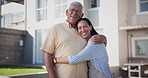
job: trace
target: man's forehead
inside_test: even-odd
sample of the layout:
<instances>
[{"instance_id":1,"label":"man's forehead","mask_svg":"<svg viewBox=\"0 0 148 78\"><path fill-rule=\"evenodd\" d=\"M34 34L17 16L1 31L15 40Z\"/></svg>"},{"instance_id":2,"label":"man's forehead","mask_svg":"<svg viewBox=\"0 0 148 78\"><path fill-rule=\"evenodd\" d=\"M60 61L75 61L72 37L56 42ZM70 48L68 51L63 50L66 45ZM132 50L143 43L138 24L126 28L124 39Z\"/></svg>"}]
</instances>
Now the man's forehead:
<instances>
[{"instance_id":1,"label":"man's forehead","mask_svg":"<svg viewBox=\"0 0 148 78\"><path fill-rule=\"evenodd\" d=\"M83 8L79 5L73 4L70 6L70 9L72 9L75 8L73 9L79 8L77 9L81 9Z\"/></svg>"}]
</instances>

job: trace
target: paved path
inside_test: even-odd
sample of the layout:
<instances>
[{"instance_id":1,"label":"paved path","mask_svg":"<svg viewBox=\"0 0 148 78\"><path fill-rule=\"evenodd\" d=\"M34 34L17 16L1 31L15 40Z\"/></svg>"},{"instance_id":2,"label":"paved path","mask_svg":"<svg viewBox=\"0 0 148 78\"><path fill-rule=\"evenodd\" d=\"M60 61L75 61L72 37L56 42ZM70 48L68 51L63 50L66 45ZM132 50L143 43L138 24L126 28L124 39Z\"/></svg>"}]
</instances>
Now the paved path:
<instances>
[{"instance_id":1,"label":"paved path","mask_svg":"<svg viewBox=\"0 0 148 78\"><path fill-rule=\"evenodd\" d=\"M0 76L0 78L8 78L10 77L4 76Z\"/></svg>"}]
</instances>

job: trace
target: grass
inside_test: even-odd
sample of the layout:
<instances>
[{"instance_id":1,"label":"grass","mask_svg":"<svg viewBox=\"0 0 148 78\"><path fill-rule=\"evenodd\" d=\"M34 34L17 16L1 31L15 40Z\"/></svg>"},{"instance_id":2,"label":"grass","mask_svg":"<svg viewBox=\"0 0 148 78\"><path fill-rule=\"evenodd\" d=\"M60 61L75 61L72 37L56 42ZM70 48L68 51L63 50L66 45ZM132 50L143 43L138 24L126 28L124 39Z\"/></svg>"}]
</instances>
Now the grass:
<instances>
[{"instance_id":1,"label":"grass","mask_svg":"<svg viewBox=\"0 0 148 78\"><path fill-rule=\"evenodd\" d=\"M0 66L0 75L4 76L11 75L25 74L31 73L42 72L46 72L46 70L45 69L35 68L28 67L18 66Z\"/></svg>"}]
</instances>

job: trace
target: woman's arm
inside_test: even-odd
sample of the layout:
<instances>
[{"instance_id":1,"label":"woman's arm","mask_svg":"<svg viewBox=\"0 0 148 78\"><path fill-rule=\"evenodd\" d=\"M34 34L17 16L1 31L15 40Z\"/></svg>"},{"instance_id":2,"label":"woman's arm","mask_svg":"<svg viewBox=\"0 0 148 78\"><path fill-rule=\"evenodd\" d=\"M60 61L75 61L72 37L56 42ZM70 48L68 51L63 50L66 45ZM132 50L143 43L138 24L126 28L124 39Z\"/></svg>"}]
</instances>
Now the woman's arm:
<instances>
[{"instance_id":1,"label":"woman's arm","mask_svg":"<svg viewBox=\"0 0 148 78\"><path fill-rule=\"evenodd\" d=\"M88 42L87 46L80 52L77 54L72 56L62 57L55 58L53 59L54 63L59 64L73 64L80 63L81 62L90 60L90 58L91 58L93 53L91 53L91 51L94 47L92 49L92 46L89 46L93 44L93 42ZM84 61L84 59L85 59L85 60Z\"/></svg>"},{"instance_id":2,"label":"woman's arm","mask_svg":"<svg viewBox=\"0 0 148 78\"><path fill-rule=\"evenodd\" d=\"M87 45L82 51L75 55L66 57L55 58L54 61L54 63L67 64L74 64L79 63L84 61L88 61L94 59L94 57L93 57L96 53L94 52L97 52L98 55L98 51L100 53L106 51L105 46L102 44L94 44L93 42L89 41Z\"/></svg>"},{"instance_id":3,"label":"woman's arm","mask_svg":"<svg viewBox=\"0 0 148 78\"><path fill-rule=\"evenodd\" d=\"M59 64L69 64L68 59L68 57L58 57L60 58L55 58L53 59L54 63Z\"/></svg>"},{"instance_id":4,"label":"woman's arm","mask_svg":"<svg viewBox=\"0 0 148 78\"><path fill-rule=\"evenodd\" d=\"M98 53L103 53L105 50L106 52L105 45L103 44L95 44L91 41L89 41L87 45L82 51L77 54L72 56L68 56L69 65L70 64L74 64L86 61L88 61L96 58L94 57L97 53L97 55L100 56L100 54L98 55Z\"/></svg>"}]
</instances>

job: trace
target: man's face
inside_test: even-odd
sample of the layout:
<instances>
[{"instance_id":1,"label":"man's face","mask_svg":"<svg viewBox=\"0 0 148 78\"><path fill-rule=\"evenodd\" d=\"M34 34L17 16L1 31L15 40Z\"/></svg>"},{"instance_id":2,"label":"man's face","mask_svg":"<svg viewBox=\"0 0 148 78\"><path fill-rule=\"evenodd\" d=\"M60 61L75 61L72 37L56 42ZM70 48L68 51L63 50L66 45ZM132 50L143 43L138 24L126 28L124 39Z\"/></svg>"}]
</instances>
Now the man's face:
<instances>
[{"instance_id":1,"label":"man's face","mask_svg":"<svg viewBox=\"0 0 148 78\"><path fill-rule=\"evenodd\" d=\"M66 10L67 21L72 24L74 24L72 25L76 24L77 20L82 17L83 17L82 8L80 5L76 5L74 4L72 5L71 5L69 9Z\"/></svg>"}]
</instances>

